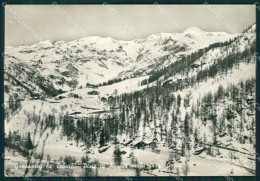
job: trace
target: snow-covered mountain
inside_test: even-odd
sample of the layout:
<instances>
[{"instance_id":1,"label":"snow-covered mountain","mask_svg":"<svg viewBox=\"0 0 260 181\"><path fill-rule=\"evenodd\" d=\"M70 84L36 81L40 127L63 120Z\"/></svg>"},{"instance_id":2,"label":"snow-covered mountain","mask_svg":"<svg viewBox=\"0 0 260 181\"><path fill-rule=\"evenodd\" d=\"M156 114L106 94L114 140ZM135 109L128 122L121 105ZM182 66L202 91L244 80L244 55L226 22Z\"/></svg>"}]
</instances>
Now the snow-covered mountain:
<instances>
[{"instance_id":1,"label":"snow-covered mountain","mask_svg":"<svg viewBox=\"0 0 260 181\"><path fill-rule=\"evenodd\" d=\"M164 33L152 35L145 39L129 41L117 41L110 38L90 37L68 42L43 42L30 46L13 48L7 46L5 56L5 123L6 143L10 149L17 150L21 155L16 156L7 150L6 172L8 176L16 176L16 172L10 164L18 162L22 164L31 163L44 164L51 159L53 164L59 164L68 161L68 157L73 158L71 162L78 166L73 171L79 175L94 175L82 166L87 163L116 164L122 164L127 166L127 174L135 176L185 176L247 176L255 174L255 80L256 25L252 25L242 33L232 35L221 32L213 33L205 32L197 28L190 28L181 33ZM46 176L50 174L57 176L66 176L66 170L59 169L55 171L44 167L43 172L34 172L38 176ZM123 172L106 167L97 169L98 175L105 176L123 175ZM26 148L31 134L32 139L31 144L36 146L32 153L36 154L27 156ZM139 170L132 165L137 163L144 164L145 168ZM37 154L41 154L43 159L39 161ZM95 86L89 84L100 84ZM99 83L110 81L104 84Z\"/></svg>"},{"instance_id":2,"label":"snow-covered mountain","mask_svg":"<svg viewBox=\"0 0 260 181\"><path fill-rule=\"evenodd\" d=\"M139 39L131 41L118 41L111 38L92 37L88 37L69 42L61 41L57 42L51 41L45 41L30 46L10 47L6 47L5 52L5 72L14 77L27 87L33 92L44 92L48 94L55 94L59 89L66 91L81 87L85 87L86 83L94 84L98 84L112 79L119 78L125 79L142 75L149 75L150 72L164 67L176 61L180 56L187 55L197 50L208 46L213 43L226 41L239 35L232 35L222 32L205 32L197 28L189 28L181 33L164 33L152 35L145 39Z\"/></svg>"}]
</instances>

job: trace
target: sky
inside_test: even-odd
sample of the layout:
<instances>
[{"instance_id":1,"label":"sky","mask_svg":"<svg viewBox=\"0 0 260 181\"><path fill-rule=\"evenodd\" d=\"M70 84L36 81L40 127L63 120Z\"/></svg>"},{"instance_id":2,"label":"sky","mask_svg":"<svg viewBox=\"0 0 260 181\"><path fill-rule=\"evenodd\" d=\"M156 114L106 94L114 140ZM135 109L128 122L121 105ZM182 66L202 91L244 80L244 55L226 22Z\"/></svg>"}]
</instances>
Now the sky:
<instances>
[{"instance_id":1,"label":"sky","mask_svg":"<svg viewBox=\"0 0 260 181\"><path fill-rule=\"evenodd\" d=\"M41 41L49 40L54 41L70 41L90 36L111 37L117 40L130 40L142 38L146 38L152 34L161 33L171 33L180 32L191 27L197 27L205 31L212 32L220 31L230 33L239 33L249 26L256 22L255 13L255 6L251 5L157 5L111 5L108 4L104 5L5 5L5 46L14 46L29 45L37 43Z\"/></svg>"}]
</instances>

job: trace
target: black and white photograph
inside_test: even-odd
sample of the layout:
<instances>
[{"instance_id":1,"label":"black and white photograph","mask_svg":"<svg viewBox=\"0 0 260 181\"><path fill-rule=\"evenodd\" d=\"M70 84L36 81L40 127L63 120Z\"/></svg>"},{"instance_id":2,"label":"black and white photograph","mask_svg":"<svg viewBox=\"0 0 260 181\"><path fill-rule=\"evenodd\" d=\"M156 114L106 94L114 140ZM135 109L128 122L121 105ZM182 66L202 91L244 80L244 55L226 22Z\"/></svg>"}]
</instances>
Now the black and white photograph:
<instances>
[{"instance_id":1,"label":"black and white photograph","mask_svg":"<svg viewBox=\"0 0 260 181\"><path fill-rule=\"evenodd\" d=\"M16 5L2 2L5 14L4 65L4 172L6 177L71 177L75 178L92 177L120 176L130 181L135 177L144 177L169 176L173 177L200 176L224 176L228 181L232 181L232 176L256 176L256 112L260 107L256 102L256 63L260 58L256 49L256 5L216 5L207 3L192 5L163 4L157 3L140 5L103 3L98 5L82 4L73 5L54 3L47 5Z\"/></svg>"}]
</instances>

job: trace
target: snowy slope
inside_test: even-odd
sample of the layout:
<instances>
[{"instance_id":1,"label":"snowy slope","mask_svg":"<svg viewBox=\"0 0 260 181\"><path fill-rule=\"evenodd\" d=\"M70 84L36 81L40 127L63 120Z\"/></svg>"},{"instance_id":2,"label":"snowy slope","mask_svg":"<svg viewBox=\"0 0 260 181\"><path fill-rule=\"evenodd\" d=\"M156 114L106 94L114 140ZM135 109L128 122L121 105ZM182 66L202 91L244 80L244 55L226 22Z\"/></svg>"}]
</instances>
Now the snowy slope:
<instances>
[{"instance_id":1,"label":"snowy slope","mask_svg":"<svg viewBox=\"0 0 260 181\"><path fill-rule=\"evenodd\" d=\"M244 33L233 35L221 32L211 33L205 32L197 28L190 28L181 33L163 33L149 36L148 38L130 41L118 41L111 38L89 37L69 42L62 41L58 42L45 41L34 45L14 48L6 47L5 72L5 83L10 89L4 93L6 103L15 93L24 97L28 88L32 93L48 94L49 89L56 94L39 99L26 99L22 101L21 105L15 112L11 112L5 122L5 132L17 132L25 138L28 132L33 133L34 127L25 127L29 117L35 113L47 118L50 114L56 117L56 126L54 130L48 130L44 133L49 135L44 152L53 156L74 156L78 162L87 153L91 161L97 160L104 165L113 163L115 146L114 137L107 141L107 151L100 153L100 132L101 128L113 135L113 131L106 124L112 116L114 122L119 124L123 132L117 135L119 148L127 153L122 155L122 164L131 165L131 157L129 153L133 152L140 164L155 164L159 168L141 171L141 176L173 176L179 171L180 175L197 176L207 175L214 176L228 175L235 176L245 176L254 175L255 167L255 162L249 159L255 154L254 119L254 86L248 89L249 95L242 96L246 83L255 81L255 65L254 58L247 52L256 43L255 24ZM143 81L148 79L155 71L179 61L184 54L188 57L199 50L205 48L214 43L223 42L231 40L226 46L214 46L193 61L192 65L200 65L194 68L184 66L183 70L166 75L170 70L148 84L142 85ZM77 125L80 119L90 118L87 123L93 126L95 137L91 146L87 147L84 142L73 140L78 130L72 136L64 135L63 121L66 114L73 118L73 125ZM237 64L228 69L218 69L215 75L187 85L179 83L197 76L200 71L204 71L215 65L221 66L222 61L236 54L245 54L246 58L237 58ZM99 168L99 175L108 176L123 175L122 170L108 168L104 169ZM97 84L116 78L122 78L122 81L98 87L86 87L86 83ZM134 146L141 141L148 145L156 139L156 150L148 146L144 149L139 149ZM11 155L8 150L8 168L18 157L21 164L25 161L22 157ZM187 114L190 134L186 139L184 127L188 126L183 123ZM165 163L173 158L175 169L170 172ZM214 100L221 85L224 90L224 97ZM213 96L210 107L203 101L210 92ZM180 106L176 100L167 105L170 98L181 96ZM135 175L134 170L128 168L124 170L130 175ZM240 90L236 98L233 92L236 87ZM175 91L174 86L184 86L181 90ZM109 100L116 98L115 108ZM60 172L50 172L49 174L64 175ZM130 145L123 144L130 140L134 142ZM185 147L187 139L190 149ZM186 98L190 98L187 105L185 105ZM203 151L198 155L194 154L199 150ZM189 166L189 173L183 172ZM173 122L174 114L178 122ZM40 146L36 152L42 152ZM174 152L176 158L170 157ZM138 117L139 110L139 127L137 122ZM78 173L80 168L73 170ZM167 83L172 89L167 89ZM228 118L230 113L234 118ZM236 106L243 108L239 111ZM195 130L199 131L195 137ZM94 91L98 94L89 94ZM182 156L183 146L185 152ZM225 128L220 130L221 125Z\"/></svg>"},{"instance_id":2,"label":"snowy slope","mask_svg":"<svg viewBox=\"0 0 260 181\"><path fill-rule=\"evenodd\" d=\"M196 28L190 28L181 33L164 33L152 35L145 39L141 39L130 41L118 41L111 38L92 37L88 37L69 42L62 41L58 42L50 41L46 41L35 44L31 46L7 47L5 51L5 70L15 69L14 66L20 63L32 68L42 76L51 81L55 89L70 90L80 86L85 86L87 82L93 84L98 84L116 78L128 78L146 74L155 69L159 69L175 61L180 54L188 54L199 49L207 46L212 43L226 41L236 36L221 32L211 33L205 32Z\"/></svg>"}]
</instances>

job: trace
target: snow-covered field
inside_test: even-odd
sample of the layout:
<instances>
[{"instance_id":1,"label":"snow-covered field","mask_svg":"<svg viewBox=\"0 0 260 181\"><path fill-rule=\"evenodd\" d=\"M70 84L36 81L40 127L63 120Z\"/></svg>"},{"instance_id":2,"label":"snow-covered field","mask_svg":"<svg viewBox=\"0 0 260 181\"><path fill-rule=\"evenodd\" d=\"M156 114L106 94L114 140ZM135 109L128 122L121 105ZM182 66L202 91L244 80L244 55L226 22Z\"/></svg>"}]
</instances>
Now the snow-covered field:
<instances>
[{"instance_id":1,"label":"snow-covered field","mask_svg":"<svg viewBox=\"0 0 260 181\"><path fill-rule=\"evenodd\" d=\"M69 42L54 42L48 41L33 45L15 48L11 47L7 48L7 56L9 61L5 64L5 69L10 75L5 79L5 83L9 89L5 90L5 101L9 108L16 107L5 119L5 127L6 139L10 145L5 150L5 175L12 176L24 175L25 169L16 169L15 164L26 165L30 162L41 165L52 164L64 164L66 156L75 158L70 174L64 167L54 170L49 168L33 173L33 169L25 174L39 176L85 176L86 172L83 167L83 157L88 156L87 164L98 163L106 167L92 168L92 176L177 176L250 176L255 174L255 135L255 123L253 103L255 94L254 87L250 87L255 78L256 66L253 58L246 54L255 39L255 25L249 30L243 34L230 35L222 32L212 33L205 32L197 28L190 28L179 34L168 34L164 33L153 35L144 40L124 41L117 41L110 38L91 37ZM217 42L223 42L228 40L234 41L226 46L218 45L206 52L192 63L201 66L194 69L183 70L164 79L167 72L153 81L146 84L142 84L145 80L149 80L159 67L163 68L179 60L180 56L191 56L195 52ZM246 55L248 60L239 62L227 70L219 69L214 78L208 77L175 91L163 87L163 83L171 81L172 85L182 86L178 81L184 81L198 75L198 71L207 70L213 65L218 64L217 60L225 59L233 53ZM86 83L99 84L117 78L125 78L120 81L101 86L86 85ZM46 89L61 89L54 95L48 95ZM33 144L26 156L22 154L24 147ZM210 93L214 96L209 98L209 105L201 105ZM21 105L16 106L12 98L21 99ZM235 92L237 87L242 90L246 90L249 95L244 96L242 91ZM71 125L63 125L67 118L72 119ZM221 94L220 86L224 92L222 98L217 99L217 94ZM91 136L86 138L82 132L86 129ZM121 168L112 167L116 162L120 162ZM134 163L143 167L139 170L133 167ZM42 154L42 159L36 158L35 154ZM224 126L223 130L214 130L214 126L218 128ZM35 69L34 75L30 75L30 71ZM34 93L45 95L36 97ZM91 145L87 145L87 141L91 141ZM81 138L76 138L79 133ZM118 156L116 150L120 150ZM171 100L170 105L166 104Z\"/></svg>"}]
</instances>

